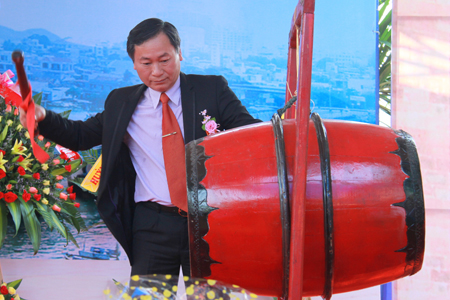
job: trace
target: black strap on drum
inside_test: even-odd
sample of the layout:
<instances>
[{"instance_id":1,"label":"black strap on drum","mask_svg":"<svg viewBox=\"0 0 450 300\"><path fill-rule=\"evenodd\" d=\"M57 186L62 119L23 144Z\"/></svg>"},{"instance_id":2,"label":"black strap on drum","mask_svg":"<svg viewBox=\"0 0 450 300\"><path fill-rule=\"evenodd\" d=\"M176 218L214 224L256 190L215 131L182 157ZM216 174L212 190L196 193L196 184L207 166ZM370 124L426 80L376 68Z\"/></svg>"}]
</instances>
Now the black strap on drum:
<instances>
[{"instance_id":1,"label":"black strap on drum","mask_svg":"<svg viewBox=\"0 0 450 300\"><path fill-rule=\"evenodd\" d=\"M282 288L283 290L282 299L287 300L289 285L289 273L290 251L290 233L291 229L290 224L289 188L288 184L284 137L282 123L279 115L276 112L271 119L274 131L278 178L280 205L280 216L282 228L282 241L283 263L283 284Z\"/></svg>"},{"instance_id":2,"label":"black strap on drum","mask_svg":"<svg viewBox=\"0 0 450 300\"><path fill-rule=\"evenodd\" d=\"M324 222L325 240L325 259L326 267L324 291L323 290L322 298L329 300L331 298L332 292L334 269L334 236L333 213L332 188L332 183L330 161L329 145L328 142L326 129L320 117L317 113L312 113L311 118L314 123L316 131L319 148L321 170L323 193Z\"/></svg>"}]
</instances>

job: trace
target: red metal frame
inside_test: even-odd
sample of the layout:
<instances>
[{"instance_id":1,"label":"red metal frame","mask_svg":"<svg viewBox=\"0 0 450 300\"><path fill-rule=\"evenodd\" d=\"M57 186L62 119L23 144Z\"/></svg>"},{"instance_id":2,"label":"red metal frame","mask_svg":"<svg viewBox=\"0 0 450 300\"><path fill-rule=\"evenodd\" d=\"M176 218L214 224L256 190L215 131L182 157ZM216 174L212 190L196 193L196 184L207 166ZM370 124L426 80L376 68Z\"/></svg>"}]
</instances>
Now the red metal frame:
<instances>
[{"instance_id":1,"label":"red metal frame","mask_svg":"<svg viewBox=\"0 0 450 300\"><path fill-rule=\"evenodd\" d=\"M309 124L311 83L314 17L315 0L299 0L293 18L289 38L289 62L287 74L288 82L288 86L291 92L294 93L293 89L295 82L298 100L296 108L291 108L286 115L287 118L295 118L297 123L295 164L294 173L295 182L291 194L291 245L290 260L289 287L288 298L298 300L302 299L303 285L303 263L305 231L305 206L306 192L308 128ZM297 62L297 50L299 54L299 61ZM298 62L298 75L297 72L297 64ZM291 98L288 94L286 98ZM299 42L297 47L297 38Z\"/></svg>"}]
</instances>

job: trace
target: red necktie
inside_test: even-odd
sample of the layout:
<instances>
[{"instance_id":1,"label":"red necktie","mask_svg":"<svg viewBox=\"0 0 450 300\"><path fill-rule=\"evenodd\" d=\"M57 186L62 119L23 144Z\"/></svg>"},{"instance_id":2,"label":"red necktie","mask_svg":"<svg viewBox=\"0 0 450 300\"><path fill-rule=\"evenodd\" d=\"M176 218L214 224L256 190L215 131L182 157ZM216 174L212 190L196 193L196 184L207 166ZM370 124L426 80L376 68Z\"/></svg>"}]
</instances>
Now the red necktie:
<instances>
[{"instance_id":1,"label":"red necktie","mask_svg":"<svg viewBox=\"0 0 450 300\"><path fill-rule=\"evenodd\" d=\"M172 204L173 204L187 213L187 198L186 177L185 154L185 147L183 137L177 120L172 110L168 104L169 98L165 93L161 93L160 100L162 104L162 140L164 160L166 175Z\"/></svg>"}]
</instances>

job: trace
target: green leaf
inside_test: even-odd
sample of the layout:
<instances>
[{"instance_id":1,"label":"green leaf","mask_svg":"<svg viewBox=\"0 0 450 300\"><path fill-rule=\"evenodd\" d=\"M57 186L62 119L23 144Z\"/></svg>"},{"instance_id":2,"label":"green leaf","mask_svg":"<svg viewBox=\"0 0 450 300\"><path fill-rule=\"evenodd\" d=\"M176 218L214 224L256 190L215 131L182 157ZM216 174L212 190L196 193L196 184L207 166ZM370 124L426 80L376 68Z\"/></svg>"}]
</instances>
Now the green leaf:
<instances>
[{"instance_id":1,"label":"green leaf","mask_svg":"<svg viewBox=\"0 0 450 300\"><path fill-rule=\"evenodd\" d=\"M88 164L92 166L93 166L98 159L100 155L100 150L96 149L88 149L90 150L85 150L80 152L84 160Z\"/></svg>"},{"instance_id":2,"label":"green leaf","mask_svg":"<svg viewBox=\"0 0 450 300\"><path fill-rule=\"evenodd\" d=\"M80 232L81 231L87 231L87 228L84 221L81 216L79 211L74 205L67 203L65 203L61 206L70 213L70 220L68 220L77 230L79 234Z\"/></svg>"},{"instance_id":3,"label":"green leaf","mask_svg":"<svg viewBox=\"0 0 450 300\"><path fill-rule=\"evenodd\" d=\"M66 169L64 168L57 168L59 169L54 169L51 173L51 175L57 176L55 175L61 175L65 173L66 171Z\"/></svg>"},{"instance_id":4,"label":"green leaf","mask_svg":"<svg viewBox=\"0 0 450 300\"><path fill-rule=\"evenodd\" d=\"M15 201L7 204L7 206L10 212L14 222L16 231L14 236L16 236L18 232L21 222L21 214L18 200Z\"/></svg>"},{"instance_id":5,"label":"green leaf","mask_svg":"<svg viewBox=\"0 0 450 300\"><path fill-rule=\"evenodd\" d=\"M81 164L81 160L79 159L72 161L70 164L72 168L70 169L72 169L71 173L75 172L76 170L80 165Z\"/></svg>"},{"instance_id":6,"label":"green leaf","mask_svg":"<svg viewBox=\"0 0 450 300\"><path fill-rule=\"evenodd\" d=\"M36 104L40 105L42 100L42 92L41 92L37 94L32 97L35 103Z\"/></svg>"},{"instance_id":7,"label":"green leaf","mask_svg":"<svg viewBox=\"0 0 450 300\"><path fill-rule=\"evenodd\" d=\"M1 134L0 135L0 143L3 142L3 141L6 137L8 130L9 126L7 125L6 125L3 130Z\"/></svg>"},{"instance_id":8,"label":"green leaf","mask_svg":"<svg viewBox=\"0 0 450 300\"><path fill-rule=\"evenodd\" d=\"M36 202L37 211L41 214L44 219L44 221L48 224L51 229L56 228L59 233L67 240L68 238L66 230L64 226L59 219L55 212L50 208L48 206L38 202Z\"/></svg>"},{"instance_id":9,"label":"green leaf","mask_svg":"<svg viewBox=\"0 0 450 300\"><path fill-rule=\"evenodd\" d=\"M32 168L32 172L35 173L37 170L38 172L38 170L40 166L40 164L34 164Z\"/></svg>"},{"instance_id":10,"label":"green leaf","mask_svg":"<svg viewBox=\"0 0 450 300\"><path fill-rule=\"evenodd\" d=\"M385 66L385 67L380 70L379 78L380 82L380 84L384 83L385 81L391 73L390 63Z\"/></svg>"},{"instance_id":11,"label":"green leaf","mask_svg":"<svg viewBox=\"0 0 450 300\"><path fill-rule=\"evenodd\" d=\"M62 117L67 119L70 115L71 111L72 110L68 110L60 113L58 114L62 116Z\"/></svg>"},{"instance_id":12,"label":"green leaf","mask_svg":"<svg viewBox=\"0 0 450 300\"><path fill-rule=\"evenodd\" d=\"M66 228L67 230L68 239L78 248L79 248L79 246L76 240L73 236L71 232Z\"/></svg>"},{"instance_id":13,"label":"green leaf","mask_svg":"<svg viewBox=\"0 0 450 300\"><path fill-rule=\"evenodd\" d=\"M6 237L7 231L7 224L8 226L7 220L8 222L7 215L8 211L7 210L6 205L4 201L1 201L0 204L0 219L1 217L0 226L0 248L1 248Z\"/></svg>"},{"instance_id":14,"label":"green leaf","mask_svg":"<svg viewBox=\"0 0 450 300\"><path fill-rule=\"evenodd\" d=\"M12 287L17 290L20 285L22 281L22 279L20 279L7 283L7 287L10 288L8 287Z\"/></svg>"},{"instance_id":15,"label":"green leaf","mask_svg":"<svg viewBox=\"0 0 450 300\"><path fill-rule=\"evenodd\" d=\"M71 213L67 210L65 208L61 207L61 212L68 215L72 217L76 216L75 215Z\"/></svg>"},{"instance_id":16,"label":"green leaf","mask_svg":"<svg viewBox=\"0 0 450 300\"><path fill-rule=\"evenodd\" d=\"M19 196L20 202L20 206L26 230L29 237L32 243L35 255L38 251L40 246L41 240L41 226L39 221L36 215L34 205L33 207L32 201L26 202Z\"/></svg>"},{"instance_id":17,"label":"green leaf","mask_svg":"<svg viewBox=\"0 0 450 300\"><path fill-rule=\"evenodd\" d=\"M21 177L25 178L29 179L32 178L32 175L28 174L26 174Z\"/></svg>"},{"instance_id":18,"label":"green leaf","mask_svg":"<svg viewBox=\"0 0 450 300\"><path fill-rule=\"evenodd\" d=\"M68 171L64 168L62 168L54 169L51 173L51 175L57 176L55 175L61 175L65 173L69 173L70 174L76 172L78 167L80 166L82 160L78 159L73 161L70 164L72 168L72 170L71 172L67 172Z\"/></svg>"},{"instance_id":19,"label":"green leaf","mask_svg":"<svg viewBox=\"0 0 450 300\"><path fill-rule=\"evenodd\" d=\"M17 181L13 180L9 180L8 182L12 184L17 184Z\"/></svg>"}]
</instances>

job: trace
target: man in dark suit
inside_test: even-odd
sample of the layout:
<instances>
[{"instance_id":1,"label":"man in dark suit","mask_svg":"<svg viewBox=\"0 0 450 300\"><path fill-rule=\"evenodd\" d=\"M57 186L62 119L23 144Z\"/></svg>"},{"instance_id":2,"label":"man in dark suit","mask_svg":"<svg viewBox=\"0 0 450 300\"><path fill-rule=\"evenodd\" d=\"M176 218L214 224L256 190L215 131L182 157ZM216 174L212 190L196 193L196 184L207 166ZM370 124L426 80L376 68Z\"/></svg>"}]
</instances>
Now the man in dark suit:
<instances>
[{"instance_id":1,"label":"man in dark suit","mask_svg":"<svg viewBox=\"0 0 450 300\"><path fill-rule=\"evenodd\" d=\"M169 97L169 105L176 118L186 144L193 140L207 136L202 127L203 116L200 112L206 110L208 115L215 118L221 129L229 129L259 122L250 115L228 86L226 80L220 76L186 75L180 72L180 62L183 58L180 47L180 40L176 28L171 24L158 19L147 19L130 31L127 43L127 51L143 84L112 90L105 102L105 111L83 122L63 119L57 114L37 105L36 118L41 134L61 145L76 151L87 149L102 144L102 171L97 203L99 213L111 232L127 253L132 267L132 274L178 274L181 264L184 274L190 275L187 221L186 214L173 205L168 188L162 146L162 104L159 100L163 93ZM25 124L26 114L21 110L21 121Z\"/></svg>"}]
</instances>

